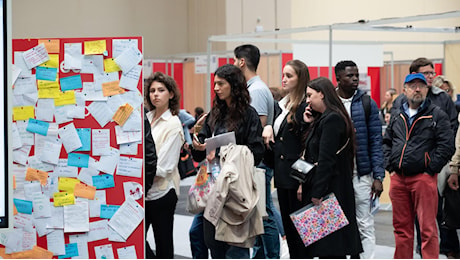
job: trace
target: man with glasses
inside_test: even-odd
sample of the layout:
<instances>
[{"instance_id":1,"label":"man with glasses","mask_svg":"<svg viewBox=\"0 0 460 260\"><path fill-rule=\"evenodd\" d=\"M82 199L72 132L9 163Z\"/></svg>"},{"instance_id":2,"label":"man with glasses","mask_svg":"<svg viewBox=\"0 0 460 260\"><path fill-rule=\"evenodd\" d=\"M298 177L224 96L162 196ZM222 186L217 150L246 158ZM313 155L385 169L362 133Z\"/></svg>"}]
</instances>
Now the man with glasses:
<instances>
[{"instance_id":1,"label":"man with glasses","mask_svg":"<svg viewBox=\"0 0 460 260\"><path fill-rule=\"evenodd\" d=\"M436 75L432 61L422 57L423 58L418 58L412 62L409 69L411 73L419 73L423 74L426 80L428 88L428 92L426 98L431 101L431 103L439 107L448 115L448 119L453 133L456 133L458 128L457 113L454 102L446 92L439 88L432 85L434 79ZM459 242L456 231L442 228L440 230L440 252L450 258L450 257L454 258L458 255L460 248ZM439 204L437 220L439 227L442 220L442 194L447 178L449 168L447 163L438 176ZM421 251L421 239L419 229L419 224L416 219L417 241L417 246L416 250L419 254ZM401 94L394 102L393 107L399 108L402 102L406 101L405 95Z\"/></svg>"},{"instance_id":2,"label":"man with glasses","mask_svg":"<svg viewBox=\"0 0 460 260\"><path fill-rule=\"evenodd\" d=\"M422 240L421 253L424 258L439 258L438 235L436 221L436 216L438 208L437 174L449 160L455 150L453 132L449 125L447 114L431 102L427 97L429 90L427 83L428 81L422 73L414 73L406 76L404 84L404 92L406 97L401 106L395 107L395 111L386 130L383 140L383 148L385 156L385 168L389 171L391 180L389 193L393 210L393 223L396 249L393 258L404 259L413 258L414 234L414 222L416 215L419 221Z\"/></svg>"}]
</instances>

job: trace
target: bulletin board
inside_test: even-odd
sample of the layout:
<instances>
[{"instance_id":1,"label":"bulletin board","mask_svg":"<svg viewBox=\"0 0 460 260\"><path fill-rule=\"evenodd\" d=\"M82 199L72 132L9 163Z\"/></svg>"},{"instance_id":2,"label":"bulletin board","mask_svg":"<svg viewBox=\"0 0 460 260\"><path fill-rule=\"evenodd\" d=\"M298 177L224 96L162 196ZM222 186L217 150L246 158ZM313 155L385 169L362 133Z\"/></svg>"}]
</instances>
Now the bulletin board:
<instances>
[{"instance_id":1,"label":"bulletin board","mask_svg":"<svg viewBox=\"0 0 460 260\"><path fill-rule=\"evenodd\" d=\"M143 151L142 37L106 37L94 38L13 39L13 168L14 230L0 237L0 256L6 258L72 258L76 259L127 258L144 258Z\"/></svg>"}]
</instances>

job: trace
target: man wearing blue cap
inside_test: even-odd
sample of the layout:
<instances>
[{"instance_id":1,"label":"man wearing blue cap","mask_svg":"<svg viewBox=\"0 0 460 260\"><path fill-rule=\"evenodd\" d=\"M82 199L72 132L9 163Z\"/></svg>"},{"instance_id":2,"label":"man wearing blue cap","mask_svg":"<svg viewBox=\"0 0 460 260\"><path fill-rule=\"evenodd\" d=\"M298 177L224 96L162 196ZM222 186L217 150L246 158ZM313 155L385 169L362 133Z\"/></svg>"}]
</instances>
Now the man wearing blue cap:
<instances>
[{"instance_id":1,"label":"man wearing blue cap","mask_svg":"<svg viewBox=\"0 0 460 260\"><path fill-rule=\"evenodd\" d=\"M434 105L426 98L428 91L427 82L424 75L420 73L406 75L404 89L407 100L399 107L395 107L396 111L388 126L383 139L383 146L385 157L385 167L390 173L391 182L389 193L393 210L393 222L396 250L393 258L413 258L414 236L414 219L417 214L420 225L420 230L422 239L421 252L424 258L439 258L438 234L436 220L438 201L437 180L436 176L451 157L455 150L453 139L453 132L450 126L447 114L438 107Z\"/></svg>"}]
</instances>

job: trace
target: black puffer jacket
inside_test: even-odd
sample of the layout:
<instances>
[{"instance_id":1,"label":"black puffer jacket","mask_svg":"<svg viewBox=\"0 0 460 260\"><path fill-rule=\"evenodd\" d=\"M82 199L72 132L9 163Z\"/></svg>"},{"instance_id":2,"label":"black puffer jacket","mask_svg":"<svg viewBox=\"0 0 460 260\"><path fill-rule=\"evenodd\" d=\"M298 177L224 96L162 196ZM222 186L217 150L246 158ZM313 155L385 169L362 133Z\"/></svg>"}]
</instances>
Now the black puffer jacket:
<instances>
[{"instance_id":1,"label":"black puffer jacket","mask_svg":"<svg viewBox=\"0 0 460 260\"><path fill-rule=\"evenodd\" d=\"M421 173L426 173L433 175L440 172L442 168L448 161L455 151L454 136L447 114L438 107L434 105L427 99L423 104L421 109L416 115L411 126L408 117L403 111L402 105L393 115L389 125L386 130L383 140L383 146L385 157L385 168L390 172L394 171L399 174L407 176L412 176Z\"/></svg>"}]
</instances>

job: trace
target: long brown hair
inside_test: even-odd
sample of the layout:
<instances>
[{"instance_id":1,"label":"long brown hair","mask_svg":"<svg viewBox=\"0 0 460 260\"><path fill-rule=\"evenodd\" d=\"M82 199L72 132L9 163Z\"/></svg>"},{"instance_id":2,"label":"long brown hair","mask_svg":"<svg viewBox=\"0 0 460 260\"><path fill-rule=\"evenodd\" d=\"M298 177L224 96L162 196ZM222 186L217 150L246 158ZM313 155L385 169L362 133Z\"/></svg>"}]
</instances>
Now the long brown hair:
<instances>
[{"instance_id":1,"label":"long brown hair","mask_svg":"<svg viewBox=\"0 0 460 260\"><path fill-rule=\"evenodd\" d=\"M148 105L151 110L156 109L152 102L150 98L150 87L153 82L159 82L165 85L168 91L173 93L174 97L169 100L168 108L173 115L178 115L180 108L180 103L179 103L181 96L180 92L174 79L171 77L161 72L156 72L151 76L145 80L144 84L145 86L144 94Z\"/></svg>"},{"instance_id":2,"label":"long brown hair","mask_svg":"<svg viewBox=\"0 0 460 260\"><path fill-rule=\"evenodd\" d=\"M299 123L295 119L296 110L300 106L301 102L305 100L305 92L307 85L310 81L310 77L309 72L307 65L303 62L299 60L291 60L286 63L285 67L286 66L291 66L294 70L298 78L298 83L294 90L290 94L290 104L292 104L289 113L287 117L287 122L289 123L293 122L294 124Z\"/></svg>"}]
</instances>

